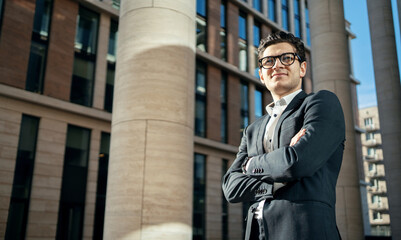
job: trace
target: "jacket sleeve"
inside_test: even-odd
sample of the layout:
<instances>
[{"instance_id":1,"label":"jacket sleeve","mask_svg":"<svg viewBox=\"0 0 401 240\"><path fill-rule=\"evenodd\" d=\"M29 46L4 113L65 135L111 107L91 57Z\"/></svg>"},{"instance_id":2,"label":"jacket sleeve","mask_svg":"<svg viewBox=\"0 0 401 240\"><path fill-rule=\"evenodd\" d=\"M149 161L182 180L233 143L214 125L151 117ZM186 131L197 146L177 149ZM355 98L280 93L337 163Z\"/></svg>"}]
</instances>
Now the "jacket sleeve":
<instances>
[{"instance_id":1,"label":"jacket sleeve","mask_svg":"<svg viewBox=\"0 0 401 240\"><path fill-rule=\"evenodd\" d=\"M293 146L283 146L267 154L252 157L247 173L249 176L269 182L289 182L297 180L301 178L311 176L326 163L332 154L340 147L344 148L345 134L345 126L343 112L338 98L332 93L328 91L320 91L311 97L305 108L304 123L302 128L306 128L306 135L302 136L298 142Z\"/></svg>"},{"instance_id":2,"label":"jacket sleeve","mask_svg":"<svg viewBox=\"0 0 401 240\"><path fill-rule=\"evenodd\" d=\"M272 184L264 182L259 179L250 176L243 173L242 165L248 156L247 149L247 128L246 128L243 135L237 156L233 163L226 173L223 177L222 184L222 189L225 196L228 202L232 203L252 201L259 201L267 198L272 195Z\"/></svg>"}]
</instances>

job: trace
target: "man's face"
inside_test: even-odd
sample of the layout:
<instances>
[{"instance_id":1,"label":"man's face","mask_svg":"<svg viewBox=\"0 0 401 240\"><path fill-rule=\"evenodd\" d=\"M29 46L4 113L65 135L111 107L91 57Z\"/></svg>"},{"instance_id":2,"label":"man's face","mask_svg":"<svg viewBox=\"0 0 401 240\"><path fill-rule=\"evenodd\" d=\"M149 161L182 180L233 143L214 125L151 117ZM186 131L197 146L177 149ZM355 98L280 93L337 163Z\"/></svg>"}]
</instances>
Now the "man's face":
<instances>
[{"instance_id":1,"label":"man's face","mask_svg":"<svg viewBox=\"0 0 401 240\"><path fill-rule=\"evenodd\" d=\"M272 94L275 101L301 88L302 82L302 77L304 77L306 73L306 62L300 63L298 58L289 66L285 66L280 62L279 58L275 58L275 62L273 67L269 69L261 68L259 71L261 81L267 88ZM277 43L266 48L263 54L263 57L272 56L278 56L284 53L295 53L295 48L291 44L287 43Z\"/></svg>"}]
</instances>

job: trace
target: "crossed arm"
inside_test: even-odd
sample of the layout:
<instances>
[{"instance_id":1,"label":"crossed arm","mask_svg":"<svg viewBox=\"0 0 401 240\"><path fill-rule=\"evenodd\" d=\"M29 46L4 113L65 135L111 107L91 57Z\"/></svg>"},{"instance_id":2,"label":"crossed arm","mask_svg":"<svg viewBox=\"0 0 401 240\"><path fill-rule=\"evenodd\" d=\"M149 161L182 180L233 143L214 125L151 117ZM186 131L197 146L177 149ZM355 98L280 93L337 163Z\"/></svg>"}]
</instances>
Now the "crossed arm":
<instances>
[{"instance_id":1,"label":"crossed arm","mask_svg":"<svg viewBox=\"0 0 401 240\"><path fill-rule=\"evenodd\" d=\"M302 129L292 138L289 146L293 146L299 141L301 137L305 135L306 131L306 129L304 128ZM248 171L249 166L251 162L252 158L249 158L245 166L245 171Z\"/></svg>"}]
</instances>

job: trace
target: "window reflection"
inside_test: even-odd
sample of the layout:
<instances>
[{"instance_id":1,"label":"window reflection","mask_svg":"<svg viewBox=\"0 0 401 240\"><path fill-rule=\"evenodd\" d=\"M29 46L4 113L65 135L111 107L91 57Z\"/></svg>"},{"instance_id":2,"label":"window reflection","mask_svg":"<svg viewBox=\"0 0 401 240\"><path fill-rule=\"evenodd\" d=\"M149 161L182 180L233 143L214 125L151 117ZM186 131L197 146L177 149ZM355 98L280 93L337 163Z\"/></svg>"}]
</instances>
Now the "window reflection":
<instances>
[{"instance_id":1,"label":"window reflection","mask_svg":"<svg viewBox=\"0 0 401 240\"><path fill-rule=\"evenodd\" d=\"M80 7L79 11L76 34L75 41L75 53L73 73L71 86L70 99L71 102L90 107L92 104L95 69L96 56L97 38L99 18L98 14L90 10L83 7Z\"/></svg>"},{"instance_id":2,"label":"window reflection","mask_svg":"<svg viewBox=\"0 0 401 240\"><path fill-rule=\"evenodd\" d=\"M248 63L247 36L247 27L246 14L242 12L240 12L239 21L239 38L238 42L239 48L239 70L243 71L247 71L248 69Z\"/></svg>"}]
</instances>

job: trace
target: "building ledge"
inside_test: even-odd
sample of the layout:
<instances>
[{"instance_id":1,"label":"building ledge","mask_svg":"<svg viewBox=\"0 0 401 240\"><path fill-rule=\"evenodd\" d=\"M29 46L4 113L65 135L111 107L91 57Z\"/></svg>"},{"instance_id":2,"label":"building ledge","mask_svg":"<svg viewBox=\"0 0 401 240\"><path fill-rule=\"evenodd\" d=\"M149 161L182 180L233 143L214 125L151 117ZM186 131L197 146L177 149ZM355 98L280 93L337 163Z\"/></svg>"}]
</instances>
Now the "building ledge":
<instances>
[{"instance_id":1,"label":"building ledge","mask_svg":"<svg viewBox=\"0 0 401 240\"><path fill-rule=\"evenodd\" d=\"M112 114L103 110L83 106L69 102L43 95L31 92L21 89L2 84L0 84L0 96L8 97L13 99L30 103L40 105L44 107L51 108L68 112L100 120L105 121L111 122Z\"/></svg>"},{"instance_id":2,"label":"building ledge","mask_svg":"<svg viewBox=\"0 0 401 240\"><path fill-rule=\"evenodd\" d=\"M235 154L238 152L238 148L232 145L227 144L212 140L209 139L196 136L194 136L194 143L197 144L210 148L216 149L222 151L231 153Z\"/></svg>"}]
</instances>

